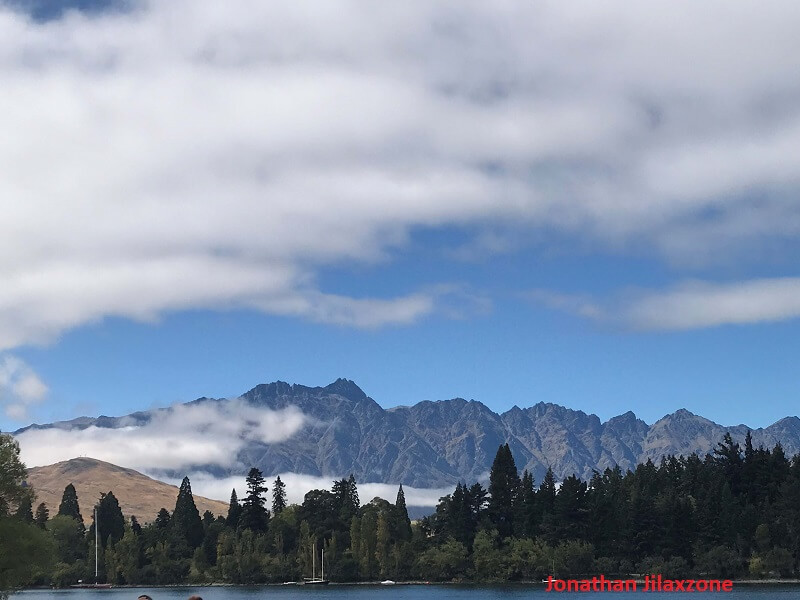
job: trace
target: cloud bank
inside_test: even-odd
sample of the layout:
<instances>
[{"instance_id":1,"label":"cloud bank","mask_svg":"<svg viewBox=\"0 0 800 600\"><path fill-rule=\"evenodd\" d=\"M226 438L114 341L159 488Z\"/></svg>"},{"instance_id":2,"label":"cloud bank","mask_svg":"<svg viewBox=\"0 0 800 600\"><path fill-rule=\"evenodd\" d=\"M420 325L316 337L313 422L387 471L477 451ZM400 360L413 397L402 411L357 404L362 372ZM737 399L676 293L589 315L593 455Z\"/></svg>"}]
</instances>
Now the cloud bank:
<instances>
[{"instance_id":1,"label":"cloud bank","mask_svg":"<svg viewBox=\"0 0 800 600\"><path fill-rule=\"evenodd\" d=\"M44 466L82 456L86 456L140 471L154 478L178 485L183 474L189 475L195 494L226 501L234 487L241 498L246 494L245 476L217 477L206 470L208 466L244 473L250 466L238 463L237 455L249 442L278 443L287 440L312 421L294 406L279 410L272 410L253 406L239 398L222 402L210 401L181 404L151 412L151 419L145 423L138 421L136 415L123 418L119 427L112 428L92 426L82 429L29 429L16 436L21 448L21 456L27 467ZM286 484L288 501L301 504L305 493L312 489L330 489L333 480L347 475L317 476L282 472L281 477ZM433 507L440 497L452 491L448 488L404 488L408 505ZM378 495L394 503L398 485L379 483L358 483L362 502L367 502ZM164 476L169 472L177 472L182 475L175 480ZM275 477L268 477L269 486Z\"/></svg>"},{"instance_id":2,"label":"cloud bank","mask_svg":"<svg viewBox=\"0 0 800 600\"><path fill-rule=\"evenodd\" d=\"M225 501L230 499L232 489L236 489L237 496L241 499L246 493L245 477L215 478L206 473L189 473L194 494ZM289 503L301 504L306 493L313 489L330 489L334 479L340 479L346 475L323 477L293 473L280 473L281 480L286 484L287 499ZM434 507L442 496L452 493L453 488L416 488L404 486L404 492L408 506ZM363 505L376 497L381 497L394 504L399 485L379 483L357 483L360 501ZM271 499L272 484L276 477L268 477L266 483L269 490L267 494ZM168 482L179 486L181 480L177 479Z\"/></svg>"},{"instance_id":3,"label":"cloud bank","mask_svg":"<svg viewBox=\"0 0 800 600\"><path fill-rule=\"evenodd\" d=\"M388 297L350 297L320 290L318 273L329 265L382 263L401 251L415 231L445 227L478 229L478 246L508 248L485 232L500 229L556 231L571 240L626 251L643 247L678 264L735 254L759 255L767 241L794 240L800 232L800 152L800 38L796 33L800 7L796 2L690 2L651 3L465 2L455 6L417 2L374 5L350 1L278 3L257 0L136 2L131 10L88 16L76 12L44 24L0 6L0 130L0 209L0 349L47 341L72 328L111 316L147 320L188 308L246 308L338 325L369 328L412 323L438 312L443 295L427 289L409 289Z\"/></svg>"},{"instance_id":4,"label":"cloud bank","mask_svg":"<svg viewBox=\"0 0 800 600\"><path fill-rule=\"evenodd\" d=\"M238 452L250 441L273 443L284 441L296 433L309 420L295 406L276 411L254 407L240 399L221 402L199 402L178 405L153 412L150 422L142 424L131 418L124 419L119 428L106 428L94 426L83 429L29 429L16 436L20 444L22 458L28 467L47 465L81 456L86 456L145 472L177 470L187 472L199 464L227 468L235 466Z\"/></svg>"}]
</instances>

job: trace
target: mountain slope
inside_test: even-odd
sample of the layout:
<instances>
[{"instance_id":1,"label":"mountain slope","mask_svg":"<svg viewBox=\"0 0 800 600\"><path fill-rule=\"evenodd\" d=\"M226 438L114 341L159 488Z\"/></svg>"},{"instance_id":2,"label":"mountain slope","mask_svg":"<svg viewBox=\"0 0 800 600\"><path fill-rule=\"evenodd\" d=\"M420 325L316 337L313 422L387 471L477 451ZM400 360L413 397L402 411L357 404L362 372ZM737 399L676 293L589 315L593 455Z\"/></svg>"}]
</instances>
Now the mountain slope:
<instances>
[{"instance_id":1,"label":"mountain slope","mask_svg":"<svg viewBox=\"0 0 800 600\"><path fill-rule=\"evenodd\" d=\"M82 515L86 524L90 523L94 503L99 499L101 493L112 491L119 501L123 514L136 517L142 523L153 521L160 508L174 509L178 491L177 487L151 478L133 470L90 458L81 457L47 466L29 468L26 483L34 488L36 503L45 502L52 516L57 514L64 488L70 483L75 486ZM216 515L226 516L228 507L226 503L194 495L194 499L200 513L209 510Z\"/></svg>"},{"instance_id":2,"label":"mountain slope","mask_svg":"<svg viewBox=\"0 0 800 600\"><path fill-rule=\"evenodd\" d=\"M650 426L630 411L602 423L598 416L548 403L539 403L527 408L515 407L499 415L480 402L459 398L384 409L350 380L340 379L325 387L311 387L281 382L259 385L240 396L249 406L274 411L296 406L305 417L301 428L285 441L271 444L248 437L233 453L228 465L199 465L200 469L219 476L244 474L250 466L257 466L268 477L287 472L338 478L352 472L360 482L402 483L418 487L439 487L486 478L498 445L509 442L519 468L530 470L539 482L549 466L560 479L574 473L589 479L593 471L617 465L627 470L649 459L656 461L666 454L710 453L726 431L741 443L748 428L743 425L725 427L683 409L667 415ZM161 409L119 417L81 418L66 422L30 426L35 429L59 428L64 430L145 426L172 409ZM788 416L767 428L752 430L754 444L772 448L779 441L788 455L800 452L800 418ZM201 398L184 406L221 406L232 400ZM175 478L184 475L179 469L156 471L153 464L153 472Z\"/></svg>"}]
</instances>

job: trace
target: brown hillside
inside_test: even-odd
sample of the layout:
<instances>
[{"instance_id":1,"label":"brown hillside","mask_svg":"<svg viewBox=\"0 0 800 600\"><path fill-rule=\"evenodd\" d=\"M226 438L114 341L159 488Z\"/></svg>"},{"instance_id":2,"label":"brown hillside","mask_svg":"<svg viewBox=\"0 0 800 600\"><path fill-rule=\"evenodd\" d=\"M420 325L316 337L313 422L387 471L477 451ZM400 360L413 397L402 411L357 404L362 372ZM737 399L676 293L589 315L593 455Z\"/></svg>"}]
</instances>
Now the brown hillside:
<instances>
[{"instance_id":1,"label":"brown hillside","mask_svg":"<svg viewBox=\"0 0 800 600\"><path fill-rule=\"evenodd\" d=\"M141 523L152 522L161 507L173 511L178 493L177 487L148 477L136 471L94 459L81 457L47 466L29 468L27 483L33 487L36 495L36 504L44 501L53 516L57 513L65 487L71 482L76 488L81 512L87 525L91 522L92 507L102 494L112 490L119 502L125 517L136 516ZM228 504L194 495L194 500L201 515L209 509L215 516L227 514Z\"/></svg>"}]
</instances>

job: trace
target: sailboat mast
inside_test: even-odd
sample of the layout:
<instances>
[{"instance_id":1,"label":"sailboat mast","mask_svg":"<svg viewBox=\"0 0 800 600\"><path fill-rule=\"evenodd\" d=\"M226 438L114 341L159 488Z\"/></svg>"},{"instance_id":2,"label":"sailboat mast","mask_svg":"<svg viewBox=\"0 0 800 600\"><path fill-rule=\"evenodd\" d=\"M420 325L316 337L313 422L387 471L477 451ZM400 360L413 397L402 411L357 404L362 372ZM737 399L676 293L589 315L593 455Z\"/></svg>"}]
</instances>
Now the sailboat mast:
<instances>
[{"instance_id":1,"label":"sailboat mast","mask_svg":"<svg viewBox=\"0 0 800 600\"><path fill-rule=\"evenodd\" d=\"M315 574L315 557L316 551L315 553L316 545L316 541L312 550L312 579L316 579Z\"/></svg>"},{"instance_id":2,"label":"sailboat mast","mask_svg":"<svg viewBox=\"0 0 800 600\"><path fill-rule=\"evenodd\" d=\"M324 548L323 546L321 553L321 579L324 580ZM323 539L323 543L324 545L324 541Z\"/></svg>"},{"instance_id":3,"label":"sailboat mast","mask_svg":"<svg viewBox=\"0 0 800 600\"><path fill-rule=\"evenodd\" d=\"M99 531L98 514L97 507L95 507L94 522L95 520L95 585L97 584L99 571L98 569L99 561L99 550L98 552L99 544Z\"/></svg>"}]
</instances>

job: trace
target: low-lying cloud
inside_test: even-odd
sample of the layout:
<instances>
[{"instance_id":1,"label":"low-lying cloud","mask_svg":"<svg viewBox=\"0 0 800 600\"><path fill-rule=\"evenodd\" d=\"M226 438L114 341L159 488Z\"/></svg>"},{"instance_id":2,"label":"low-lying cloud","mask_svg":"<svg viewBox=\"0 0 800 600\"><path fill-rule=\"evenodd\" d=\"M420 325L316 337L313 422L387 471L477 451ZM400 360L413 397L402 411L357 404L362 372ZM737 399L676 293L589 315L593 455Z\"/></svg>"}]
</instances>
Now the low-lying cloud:
<instances>
[{"instance_id":1,"label":"low-lying cloud","mask_svg":"<svg viewBox=\"0 0 800 600\"><path fill-rule=\"evenodd\" d=\"M237 495L241 500L246 493L245 476L221 478L216 478L204 472L189 473L194 494L225 501L230 499L232 489L236 489ZM301 504L306 493L313 489L331 489L333 481L347 475L323 477L293 473L283 473L278 475L286 485L287 499L289 503ZM442 496L452 493L453 487L439 488L418 488L403 486L407 506L434 507ZM357 485L361 503L365 504L377 496L394 504L399 486L394 484L374 483L359 483ZM268 496L271 504L272 487L275 477L267 477ZM168 482L177 485L181 482L176 479Z\"/></svg>"},{"instance_id":2,"label":"low-lying cloud","mask_svg":"<svg viewBox=\"0 0 800 600\"><path fill-rule=\"evenodd\" d=\"M188 471L200 465L227 469L236 466L237 454L248 442L276 443L287 440L309 422L303 413L295 407L276 410L257 408L240 399L219 402L211 401L178 405L153 412L151 420L145 424L140 424L130 417L124 419L119 428L106 428L94 426L82 429L30 429L18 435L22 459L29 467L47 465L81 456L86 456L142 471Z\"/></svg>"}]
</instances>

